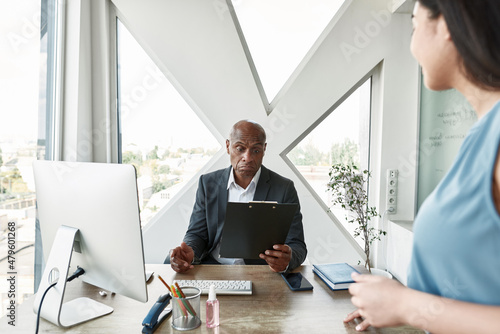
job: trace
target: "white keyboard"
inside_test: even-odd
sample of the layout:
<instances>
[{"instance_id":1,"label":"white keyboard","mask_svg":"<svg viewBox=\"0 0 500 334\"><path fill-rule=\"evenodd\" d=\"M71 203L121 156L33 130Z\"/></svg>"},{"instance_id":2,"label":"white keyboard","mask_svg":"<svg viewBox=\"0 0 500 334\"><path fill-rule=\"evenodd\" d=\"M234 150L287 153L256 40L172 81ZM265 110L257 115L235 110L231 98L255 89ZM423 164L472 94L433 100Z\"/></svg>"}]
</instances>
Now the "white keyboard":
<instances>
[{"instance_id":1,"label":"white keyboard","mask_svg":"<svg viewBox=\"0 0 500 334\"><path fill-rule=\"evenodd\" d=\"M187 286L191 286L199 288L202 292L202 294L207 295L209 291L210 286L214 285L216 290L216 294L225 295L252 295L252 282L248 280L174 280L180 287Z\"/></svg>"}]
</instances>

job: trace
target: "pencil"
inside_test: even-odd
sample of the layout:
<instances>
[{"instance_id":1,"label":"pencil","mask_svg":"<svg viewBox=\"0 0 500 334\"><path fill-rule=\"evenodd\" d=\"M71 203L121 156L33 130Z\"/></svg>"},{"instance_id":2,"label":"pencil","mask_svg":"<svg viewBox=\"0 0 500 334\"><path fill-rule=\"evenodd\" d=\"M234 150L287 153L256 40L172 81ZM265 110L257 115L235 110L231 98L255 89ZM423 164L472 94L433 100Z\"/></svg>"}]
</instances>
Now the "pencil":
<instances>
[{"instance_id":1,"label":"pencil","mask_svg":"<svg viewBox=\"0 0 500 334\"><path fill-rule=\"evenodd\" d=\"M192 316L196 316L196 313L194 309L191 305L187 299L186 301L185 299L186 297L182 290L176 281L175 283L174 283L177 289L178 293L183 299L183 301L185 300L185 306L186 306L188 311L190 312Z\"/></svg>"},{"instance_id":2,"label":"pencil","mask_svg":"<svg viewBox=\"0 0 500 334\"><path fill-rule=\"evenodd\" d=\"M171 291L174 297L176 297L180 308L181 308L184 315L185 316L187 317L188 316L188 312L183 302L183 300L177 293L175 289L174 285L171 286Z\"/></svg>"},{"instance_id":3,"label":"pencil","mask_svg":"<svg viewBox=\"0 0 500 334\"><path fill-rule=\"evenodd\" d=\"M177 282L174 282L175 285L179 292L182 297L182 298L186 298L185 295L180 287Z\"/></svg>"},{"instance_id":4,"label":"pencil","mask_svg":"<svg viewBox=\"0 0 500 334\"><path fill-rule=\"evenodd\" d=\"M158 277L162 283L166 286L169 291L170 293L171 291L171 290L169 286L163 279L159 274Z\"/></svg>"},{"instance_id":5,"label":"pencil","mask_svg":"<svg viewBox=\"0 0 500 334\"><path fill-rule=\"evenodd\" d=\"M172 285L172 290L169 286L163 279L159 274L158 277L160 280L166 287L173 297L177 297L173 288L173 286ZM182 303L178 298L177 301L179 305L180 308L182 309L184 316L188 316L187 315L186 309L185 309L183 304Z\"/></svg>"}]
</instances>

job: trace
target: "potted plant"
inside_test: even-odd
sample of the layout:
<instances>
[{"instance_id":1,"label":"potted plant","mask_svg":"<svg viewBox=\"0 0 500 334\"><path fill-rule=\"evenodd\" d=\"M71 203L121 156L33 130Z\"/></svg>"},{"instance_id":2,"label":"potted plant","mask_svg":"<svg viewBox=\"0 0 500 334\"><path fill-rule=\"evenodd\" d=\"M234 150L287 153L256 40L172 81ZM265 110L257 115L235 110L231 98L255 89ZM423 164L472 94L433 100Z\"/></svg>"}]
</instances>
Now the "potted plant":
<instances>
[{"instance_id":1,"label":"potted plant","mask_svg":"<svg viewBox=\"0 0 500 334\"><path fill-rule=\"evenodd\" d=\"M372 266L370 260L370 247L373 241L380 240L381 235L386 235L386 231L374 228L371 223L372 218L381 216L377 212L377 208L368 206L367 183L371 173L367 170L360 171L356 165L339 163L332 166L329 173L330 180L327 187L327 191L331 191L333 195L332 206L338 205L343 209L352 213L354 215L346 216L347 223L358 224L354 231L354 237L361 237L364 242L365 266L371 273Z\"/></svg>"}]
</instances>

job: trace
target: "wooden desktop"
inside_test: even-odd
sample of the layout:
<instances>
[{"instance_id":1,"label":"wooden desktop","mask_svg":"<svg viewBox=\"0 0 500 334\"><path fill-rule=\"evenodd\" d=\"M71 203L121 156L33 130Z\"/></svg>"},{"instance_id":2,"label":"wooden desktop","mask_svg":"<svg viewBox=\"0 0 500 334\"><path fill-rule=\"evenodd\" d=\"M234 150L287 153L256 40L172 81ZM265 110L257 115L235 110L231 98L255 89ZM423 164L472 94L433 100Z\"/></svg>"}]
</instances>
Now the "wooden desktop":
<instances>
[{"instance_id":1,"label":"wooden desktop","mask_svg":"<svg viewBox=\"0 0 500 334\"><path fill-rule=\"evenodd\" d=\"M268 266L247 266L199 265L185 274L177 274L167 265L147 265L147 270L154 270L154 276L148 285L149 302L145 303L138 302L129 298L109 293L104 297L99 294L100 289L88 284L75 280L67 285L67 292L65 300L86 296L113 307L114 311L109 315L69 328L60 328L41 318L39 333L141 333L142 321L158 297L168 291L158 278L158 273L169 284L175 279L220 279L251 280L253 284L253 295L233 296L219 294L220 312L220 326L214 330L205 327L205 304L207 296L202 294L200 307L202 326L188 332L195 333L358 333L355 329L357 322L345 324L343 320L347 314L356 308L351 304L349 291L331 291L320 278L314 275L311 266L303 266L298 269L312 284L314 289L310 291L291 291L279 274L272 272ZM33 297L19 305L15 328L8 326L5 317L1 319L0 332L19 333L34 333L36 318L32 310ZM423 331L407 326L402 327L380 329L370 328L367 333L423 333ZM154 333L169 333L178 332L171 327L171 316Z\"/></svg>"}]
</instances>

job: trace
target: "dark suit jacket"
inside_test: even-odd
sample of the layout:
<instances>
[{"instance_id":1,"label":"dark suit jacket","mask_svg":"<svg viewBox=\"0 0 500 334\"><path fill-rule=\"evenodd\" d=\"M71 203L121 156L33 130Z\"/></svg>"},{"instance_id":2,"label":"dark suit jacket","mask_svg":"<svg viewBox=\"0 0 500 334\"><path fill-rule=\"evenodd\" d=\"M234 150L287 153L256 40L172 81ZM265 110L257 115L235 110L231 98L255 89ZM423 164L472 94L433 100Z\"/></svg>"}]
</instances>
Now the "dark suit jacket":
<instances>
[{"instance_id":1,"label":"dark suit jacket","mask_svg":"<svg viewBox=\"0 0 500 334\"><path fill-rule=\"evenodd\" d=\"M227 185L231 167L216 171L200 176L196 199L188 229L183 240L194 249L195 258L202 260L211 258L211 253L220 241L225 218L228 195ZM307 253L304 236L299 200L292 181L262 166L261 173L254 196L254 201L276 201L280 203L298 203L299 206L293 220L285 243L292 248L292 257L287 270L292 270L302 264L306 257Z\"/></svg>"}]
</instances>

